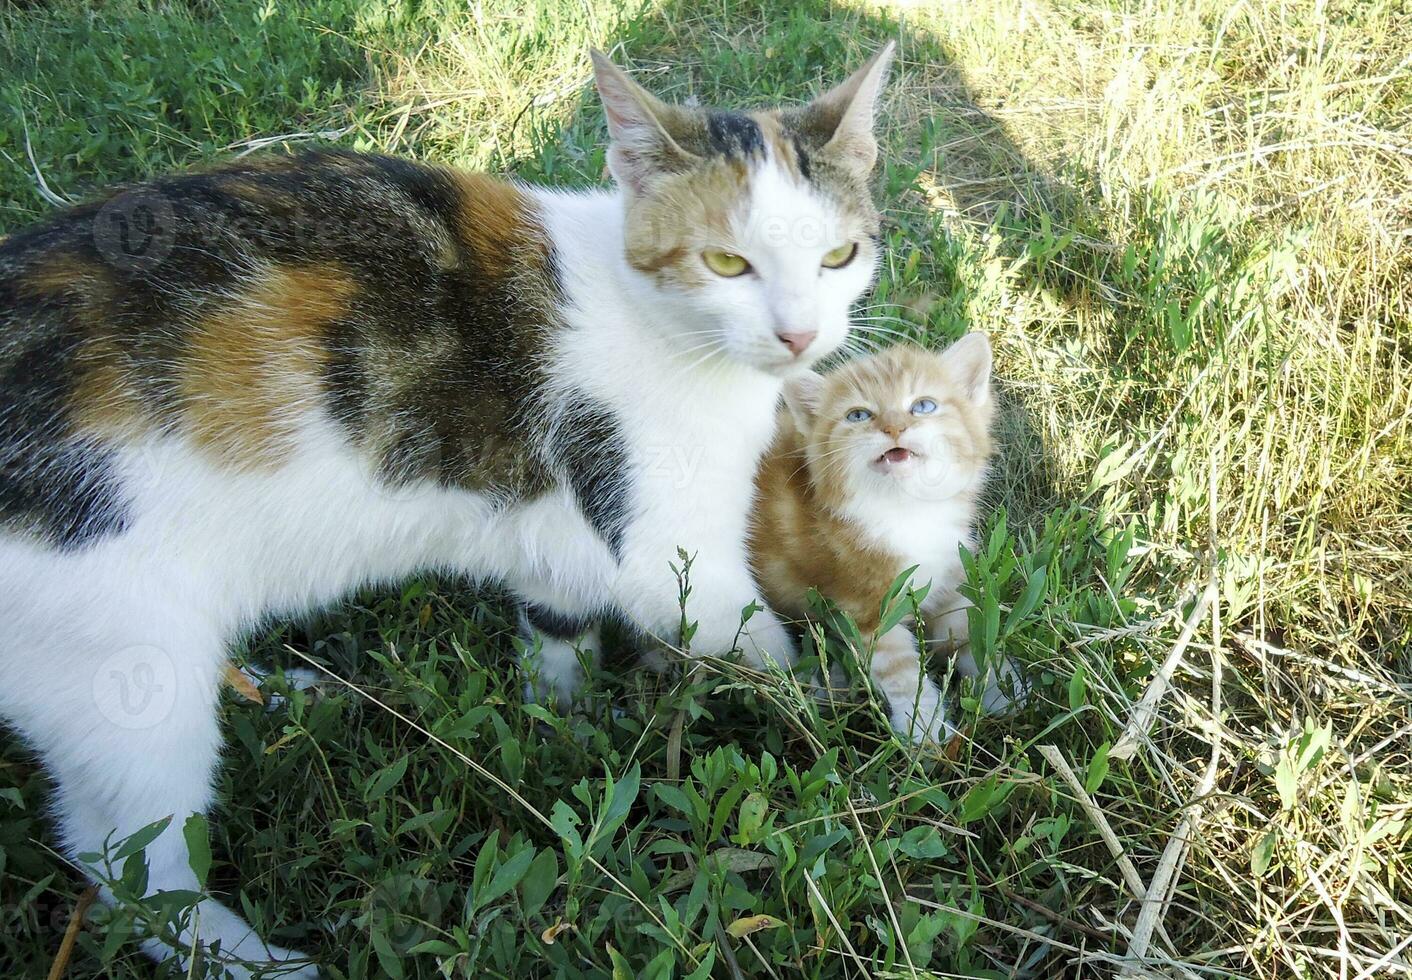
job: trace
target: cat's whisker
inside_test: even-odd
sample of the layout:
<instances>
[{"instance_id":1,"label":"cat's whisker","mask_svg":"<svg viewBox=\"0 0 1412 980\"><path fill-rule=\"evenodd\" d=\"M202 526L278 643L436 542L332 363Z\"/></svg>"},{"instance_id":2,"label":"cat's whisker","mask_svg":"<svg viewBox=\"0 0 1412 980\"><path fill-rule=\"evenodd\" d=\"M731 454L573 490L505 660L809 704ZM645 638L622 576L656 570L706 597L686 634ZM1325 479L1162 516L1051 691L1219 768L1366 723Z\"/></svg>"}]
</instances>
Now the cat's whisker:
<instances>
[{"instance_id":1,"label":"cat's whisker","mask_svg":"<svg viewBox=\"0 0 1412 980\"><path fill-rule=\"evenodd\" d=\"M870 321L864 318L855 318L854 323L865 327L869 332L878 333L901 338L910 339L914 336L911 332L900 330L894 327L886 326L884 321Z\"/></svg>"},{"instance_id":2,"label":"cat's whisker","mask_svg":"<svg viewBox=\"0 0 1412 980\"><path fill-rule=\"evenodd\" d=\"M895 343L912 343L917 339L911 335L883 329L870 325L865 324L859 326L858 331L861 336L865 336L874 341L885 339Z\"/></svg>"},{"instance_id":3,"label":"cat's whisker","mask_svg":"<svg viewBox=\"0 0 1412 980\"><path fill-rule=\"evenodd\" d=\"M887 326L893 322L886 319L872 319L867 316L854 316L853 323L867 323L867 325L876 330L891 330L892 333L908 333L912 330L900 330L894 326ZM908 326L913 330L918 329L917 323L904 323L904 326Z\"/></svg>"},{"instance_id":4,"label":"cat's whisker","mask_svg":"<svg viewBox=\"0 0 1412 980\"><path fill-rule=\"evenodd\" d=\"M708 354L724 351L715 340L710 340L687 347L672 351L669 356L673 361L679 361L700 351L707 350ZM702 363L700 358L685 369L684 373L689 373L693 366Z\"/></svg>"},{"instance_id":5,"label":"cat's whisker","mask_svg":"<svg viewBox=\"0 0 1412 980\"><path fill-rule=\"evenodd\" d=\"M698 351L708 348L715 348L720 347L713 339L683 348L679 348L671 352L669 356L676 358L680 358Z\"/></svg>"},{"instance_id":6,"label":"cat's whisker","mask_svg":"<svg viewBox=\"0 0 1412 980\"><path fill-rule=\"evenodd\" d=\"M876 353L883 349L881 344L874 339L861 335L852 338L839 348L840 352L857 354L858 353L865 353L869 354Z\"/></svg>"},{"instance_id":7,"label":"cat's whisker","mask_svg":"<svg viewBox=\"0 0 1412 980\"><path fill-rule=\"evenodd\" d=\"M689 374L696 371L712 358L716 356L725 353L714 344L710 345L711 349L707 351L684 369L685 373Z\"/></svg>"}]
</instances>

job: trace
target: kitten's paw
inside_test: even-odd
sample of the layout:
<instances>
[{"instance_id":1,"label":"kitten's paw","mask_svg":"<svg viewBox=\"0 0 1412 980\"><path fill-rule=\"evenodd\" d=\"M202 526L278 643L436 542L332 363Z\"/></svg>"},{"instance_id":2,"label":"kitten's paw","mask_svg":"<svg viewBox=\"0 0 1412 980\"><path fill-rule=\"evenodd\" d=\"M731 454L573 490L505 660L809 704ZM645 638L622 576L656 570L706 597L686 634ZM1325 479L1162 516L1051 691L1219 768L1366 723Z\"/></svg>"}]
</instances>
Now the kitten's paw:
<instances>
[{"instance_id":1,"label":"kitten's paw","mask_svg":"<svg viewBox=\"0 0 1412 980\"><path fill-rule=\"evenodd\" d=\"M856 690L842 665L836 662L831 662L826 676L817 671L807 680L801 680L801 688L816 702L824 705L848 702L854 700Z\"/></svg>"},{"instance_id":2,"label":"kitten's paw","mask_svg":"<svg viewBox=\"0 0 1412 980\"><path fill-rule=\"evenodd\" d=\"M1028 700L1032 690L1031 686L1022 674L1017 663L1012 658L1006 658L987 672L980 696L982 708L986 714L1004 716L1017 710Z\"/></svg>"},{"instance_id":3,"label":"kitten's paw","mask_svg":"<svg viewBox=\"0 0 1412 980\"><path fill-rule=\"evenodd\" d=\"M953 670L959 676L979 679L975 689L985 714L998 715L1008 714L1028 700L1032 690L1031 686L1024 677L1019 662L1006 656L987 664L984 673L968 647L958 652L953 661Z\"/></svg>"},{"instance_id":4,"label":"kitten's paw","mask_svg":"<svg viewBox=\"0 0 1412 980\"><path fill-rule=\"evenodd\" d=\"M923 689L913 701L895 701L890 706L890 721L895 732L900 736L911 740L914 744L943 746L951 742L959 733L957 728L950 722L945 704L936 690Z\"/></svg>"}]
</instances>

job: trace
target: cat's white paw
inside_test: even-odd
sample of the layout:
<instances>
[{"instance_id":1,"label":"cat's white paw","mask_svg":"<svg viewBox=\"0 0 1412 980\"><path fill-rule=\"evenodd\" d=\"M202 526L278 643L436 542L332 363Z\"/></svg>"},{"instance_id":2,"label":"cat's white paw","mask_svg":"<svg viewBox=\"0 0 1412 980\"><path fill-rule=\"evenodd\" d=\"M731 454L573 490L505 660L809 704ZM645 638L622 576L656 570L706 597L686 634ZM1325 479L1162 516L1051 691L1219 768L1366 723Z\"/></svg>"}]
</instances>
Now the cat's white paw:
<instances>
[{"instance_id":1,"label":"cat's white paw","mask_svg":"<svg viewBox=\"0 0 1412 980\"><path fill-rule=\"evenodd\" d=\"M526 703L539 704L562 713L570 711L583 684L582 670L576 665L560 665L561 669L548 669L545 663L530 665L530 675L524 682L523 690Z\"/></svg>"},{"instance_id":2,"label":"cat's white paw","mask_svg":"<svg viewBox=\"0 0 1412 980\"><path fill-rule=\"evenodd\" d=\"M236 980L251 978L290 980L315 980L321 975L318 966L303 953L278 946L261 942L253 932L247 932L245 936L225 949L222 958L229 956L230 960L223 964L226 974Z\"/></svg>"},{"instance_id":3,"label":"cat's white paw","mask_svg":"<svg viewBox=\"0 0 1412 980\"><path fill-rule=\"evenodd\" d=\"M524 693L526 702L546 705L564 713L571 709L586 679L584 666L580 661L581 654L597 664L600 645L596 630L592 630L577 642L541 634L536 637L533 646L526 649L522 657L521 666L525 678Z\"/></svg>"},{"instance_id":4,"label":"cat's white paw","mask_svg":"<svg viewBox=\"0 0 1412 980\"><path fill-rule=\"evenodd\" d=\"M292 980L318 980L322 975L319 967L298 954L292 953L284 959L275 959L276 948L271 948L271 960L267 962L252 961L239 965L229 964L224 967L225 975L232 980Z\"/></svg>"},{"instance_id":5,"label":"cat's white paw","mask_svg":"<svg viewBox=\"0 0 1412 980\"><path fill-rule=\"evenodd\" d=\"M329 681L328 676L310 668L284 668L283 674L287 684L292 690L308 690L316 688Z\"/></svg>"},{"instance_id":6,"label":"cat's white paw","mask_svg":"<svg viewBox=\"0 0 1412 980\"><path fill-rule=\"evenodd\" d=\"M531 679L526 680L523 686L524 699L526 703L538 704L562 713L568 712L572 707L580 685L563 678L554 678L546 679L538 675Z\"/></svg>"},{"instance_id":7,"label":"cat's white paw","mask_svg":"<svg viewBox=\"0 0 1412 980\"><path fill-rule=\"evenodd\" d=\"M182 937L182 942L199 945L207 950L206 962L216 961L219 967L215 974L239 980L254 980L258 978L277 978L293 980L315 980L322 975L318 965L303 953L263 942L245 921L218 902L205 899L198 907L194 936L187 934ZM190 965L189 947L180 951L153 937L144 941L144 949L158 961L175 958L186 970ZM210 953L217 946L220 952Z\"/></svg>"},{"instance_id":8,"label":"cat's white paw","mask_svg":"<svg viewBox=\"0 0 1412 980\"><path fill-rule=\"evenodd\" d=\"M234 668L239 677L227 673L227 681L255 701L255 692L268 686L267 681L275 674L275 670L267 670L257 666L246 665ZM311 669L303 668L287 668L282 672L289 690L309 691L328 681L327 676ZM271 692L260 696L263 700L267 712L273 712L283 707L287 701L286 695ZM243 676L245 683L240 682Z\"/></svg>"},{"instance_id":9,"label":"cat's white paw","mask_svg":"<svg viewBox=\"0 0 1412 980\"><path fill-rule=\"evenodd\" d=\"M675 668L679 655L662 646L650 642L645 644L638 654L637 659L637 666L641 670L661 676L670 674Z\"/></svg>"},{"instance_id":10,"label":"cat's white paw","mask_svg":"<svg viewBox=\"0 0 1412 980\"><path fill-rule=\"evenodd\" d=\"M286 683L291 690L308 691L316 689L322 684L327 683L327 676L308 668L286 668L283 672ZM266 704L266 710L270 712L280 709L287 703L288 698L284 694L271 693L268 697Z\"/></svg>"}]
</instances>

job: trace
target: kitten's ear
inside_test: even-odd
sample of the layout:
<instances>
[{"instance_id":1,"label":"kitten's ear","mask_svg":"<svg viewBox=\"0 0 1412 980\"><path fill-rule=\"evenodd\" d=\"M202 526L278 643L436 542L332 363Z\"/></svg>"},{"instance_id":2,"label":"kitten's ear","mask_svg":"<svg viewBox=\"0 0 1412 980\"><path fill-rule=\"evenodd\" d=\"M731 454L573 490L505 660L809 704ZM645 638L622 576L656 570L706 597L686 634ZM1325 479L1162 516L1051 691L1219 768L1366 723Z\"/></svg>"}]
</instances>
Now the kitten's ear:
<instances>
[{"instance_id":1,"label":"kitten's ear","mask_svg":"<svg viewBox=\"0 0 1412 980\"><path fill-rule=\"evenodd\" d=\"M953 379L960 385L970 401L977 406L986 402L990 399L990 382L992 367L992 355L990 343L985 333L975 332L966 335L944 351L942 357Z\"/></svg>"},{"instance_id":2,"label":"kitten's ear","mask_svg":"<svg viewBox=\"0 0 1412 980\"><path fill-rule=\"evenodd\" d=\"M815 144L822 147L822 151L863 174L871 172L877 158L877 143L873 132L877 102L894 56L895 42L889 40L868 62L845 81L817 98L804 109L802 117L803 127Z\"/></svg>"},{"instance_id":3,"label":"kitten's ear","mask_svg":"<svg viewBox=\"0 0 1412 980\"><path fill-rule=\"evenodd\" d=\"M809 371L803 374L793 377L786 382L783 391L784 400L795 426L801 434L806 434L811 426L813 418L820 408L825 380L823 376L813 371Z\"/></svg>"},{"instance_id":4,"label":"kitten's ear","mask_svg":"<svg viewBox=\"0 0 1412 980\"><path fill-rule=\"evenodd\" d=\"M594 49L590 51L594 67L596 85L602 101L612 142L607 155L609 167L620 185L633 192L641 192L654 174L684 170L696 161L696 157L682 148L669 132L672 126L681 122L682 111L660 101L634 82L601 51Z\"/></svg>"}]
</instances>

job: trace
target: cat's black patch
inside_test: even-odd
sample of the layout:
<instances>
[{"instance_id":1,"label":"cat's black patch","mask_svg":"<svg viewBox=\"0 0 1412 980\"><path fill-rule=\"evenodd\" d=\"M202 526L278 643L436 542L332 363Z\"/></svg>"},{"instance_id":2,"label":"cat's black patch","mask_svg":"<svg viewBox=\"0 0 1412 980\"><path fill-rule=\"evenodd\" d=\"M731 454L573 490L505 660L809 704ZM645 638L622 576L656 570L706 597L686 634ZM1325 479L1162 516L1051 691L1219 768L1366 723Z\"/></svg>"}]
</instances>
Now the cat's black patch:
<instances>
[{"instance_id":1,"label":"cat's black patch","mask_svg":"<svg viewBox=\"0 0 1412 980\"><path fill-rule=\"evenodd\" d=\"M360 156L348 155L344 158L369 166L386 179L388 183L407 196L429 215L442 218L455 214L461 203L461 198L446 172L397 157L369 154Z\"/></svg>"},{"instance_id":2,"label":"cat's black patch","mask_svg":"<svg viewBox=\"0 0 1412 980\"><path fill-rule=\"evenodd\" d=\"M802 139L797 133L791 136L800 175L806 180L812 180L812 169L809 155L806 150Z\"/></svg>"},{"instance_id":3,"label":"cat's black patch","mask_svg":"<svg viewBox=\"0 0 1412 980\"><path fill-rule=\"evenodd\" d=\"M356 328L346 321L334 321L326 329L328 357L324 367L324 384L328 394L331 414L350 433L359 433L363 427L368 397L368 382L358 356L358 336Z\"/></svg>"},{"instance_id":4,"label":"cat's black patch","mask_svg":"<svg viewBox=\"0 0 1412 980\"><path fill-rule=\"evenodd\" d=\"M0 379L0 525L9 524L34 533L63 550L73 550L102 537L122 533L129 521L127 499L116 472L114 451L87 439L77 438L69 431L65 408L69 392L74 342L67 330L34 343L13 359Z\"/></svg>"},{"instance_id":5,"label":"cat's black patch","mask_svg":"<svg viewBox=\"0 0 1412 980\"><path fill-rule=\"evenodd\" d=\"M129 524L128 507L121 486L115 475L115 455L112 450L85 442L70 442L31 450L26 457L12 451L15 446L0 447L0 523L12 522L31 530L63 551L74 551L97 540L122 533Z\"/></svg>"},{"instance_id":6,"label":"cat's black patch","mask_svg":"<svg viewBox=\"0 0 1412 980\"><path fill-rule=\"evenodd\" d=\"M746 157L763 154L765 150L764 137L757 122L744 114L730 112L714 111L707 116L707 134L712 151L723 155Z\"/></svg>"},{"instance_id":7,"label":"cat's black patch","mask_svg":"<svg viewBox=\"0 0 1412 980\"><path fill-rule=\"evenodd\" d=\"M560 613L550 607L539 603L521 602L520 609L522 627L531 627L540 633L556 639L572 641L583 635L592 625L591 618ZM529 629L523 630L528 635Z\"/></svg>"},{"instance_id":8,"label":"cat's black patch","mask_svg":"<svg viewBox=\"0 0 1412 980\"><path fill-rule=\"evenodd\" d=\"M566 301L567 294L560 257L557 249L551 246L546 248L544 260L544 272L549 284L554 299L559 302Z\"/></svg>"},{"instance_id":9,"label":"cat's black patch","mask_svg":"<svg viewBox=\"0 0 1412 980\"><path fill-rule=\"evenodd\" d=\"M557 426L550 449L556 463L560 466L579 505L588 521L605 543L615 560L621 560L631 501L631 488L628 476L628 450L619 423L610 409L586 397L569 408Z\"/></svg>"}]
</instances>

